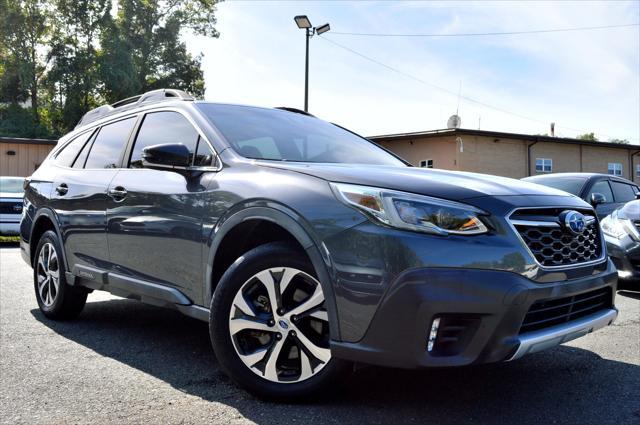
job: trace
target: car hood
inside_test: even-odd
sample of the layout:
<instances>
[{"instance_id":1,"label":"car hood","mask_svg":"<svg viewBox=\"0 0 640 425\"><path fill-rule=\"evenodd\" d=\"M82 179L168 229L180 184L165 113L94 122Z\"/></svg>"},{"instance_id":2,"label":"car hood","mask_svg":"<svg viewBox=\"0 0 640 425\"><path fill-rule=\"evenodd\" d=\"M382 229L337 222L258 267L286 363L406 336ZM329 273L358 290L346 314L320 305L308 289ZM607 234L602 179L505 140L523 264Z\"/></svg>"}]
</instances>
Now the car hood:
<instances>
[{"instance_id":1,"label":"car hood","mask_svg":"<svg viewBox=\"0 0 640 425\"><path fill-rule=\"evenodd\" d=\"M432 196L453 200L458 200L489 196L551 196L574 197L568 193L540 185L514 179L475 173L408 167L343 164L316 164L261 161L256 161L259 165L273 168L284 169L310 175L329 181L365 185Z\"/></svg>"}]
</instances>

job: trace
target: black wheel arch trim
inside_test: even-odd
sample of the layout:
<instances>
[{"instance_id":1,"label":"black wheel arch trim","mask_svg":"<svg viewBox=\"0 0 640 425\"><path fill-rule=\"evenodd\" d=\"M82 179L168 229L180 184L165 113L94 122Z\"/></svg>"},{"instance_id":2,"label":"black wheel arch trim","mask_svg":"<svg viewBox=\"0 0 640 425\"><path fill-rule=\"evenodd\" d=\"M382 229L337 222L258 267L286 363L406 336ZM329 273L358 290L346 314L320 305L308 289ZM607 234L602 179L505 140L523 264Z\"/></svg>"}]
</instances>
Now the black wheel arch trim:
<instances>
[{"instance_id":1,"label":"black wheel arch trim","mask_svg":"<svg viewBox=\"0 0 640 425\"><path fill-rule=\"evenodd\" d=\"M57 234L59 241L61 245L62 256L65 267L66 270L70 270L67 260L66 255L57 217L54 211L48 208L40 208L33 217L31 229L29 231L29 247L31 259L32 267L33 265L33 258L35 258L35 254L32 250L36 248L33 243L33 234L39 222L44 217L46 218L53 224L56 235Z\"/></svg>"},{"instance_id":2,"label":"black wheel arch trim","mask_svg":"<svg viewBox=\"0 0 640 425\"><path fill-rule=\"evenodd\" d=\"M301 216L289 209L279 204L266 201L260 205L254 204L220 219L216 225L207 244L208 252L205 258L205 272L204 299L205 305L209 305L213 294L213 265L218 248L226 235L236 226L248 220L262 220L269 221L281 227L292 235L304 249L310 260L320 282L325 296L325 305L327 309L332 340L341 341L335 296L331 277L329 272L330 268L329 256L320 249L321 242L314 240L309 231L303 223Z\"/></svg>"}]
</instances>

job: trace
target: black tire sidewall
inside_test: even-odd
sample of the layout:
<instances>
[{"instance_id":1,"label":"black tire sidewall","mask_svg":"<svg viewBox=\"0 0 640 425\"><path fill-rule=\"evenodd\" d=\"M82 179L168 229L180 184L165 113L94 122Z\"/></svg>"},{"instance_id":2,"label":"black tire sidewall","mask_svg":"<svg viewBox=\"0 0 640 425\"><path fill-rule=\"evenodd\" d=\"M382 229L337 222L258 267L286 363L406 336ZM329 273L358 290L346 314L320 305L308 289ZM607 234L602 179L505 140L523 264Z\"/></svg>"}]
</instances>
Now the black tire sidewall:
<instances>
[{"instance_id":1,"label":"black tire sidewall","mask_svg":"<svg viewBox=\"0 0 640 425\"><path fill-rule=\"evenodd\" d=\"M49 318L56 319L69 319L78 315L84 306L88 292L82 288L74 288L67 284L66 275L66 269L61 244L56 233L52 231L48 231L43 234L38 243L34 257L33 274L34 288L37 302L39 307L43 314ZM37 276L38 258L43 246L47 243L51 243L57 255L59 272L59 280L58 291L56 298L51 306L46 306L42 301L38 289Z\"/></svg>"},{"instance_id":2,"label":"black tire sidewall","mask_svg":"<svg viewBox=\"0 0 640 425\"><path fill-rule=\"evenodd\" d=\"M291 400L304 398L318 391L340 374L345 367L345 363L333 357L315 376L298 383L276 383L260 377L248 368L238 356L232 342L228 325L229 314L234 297L246 281L259 272L270 268L281 267L290 267L298 269L307 273L315 278L316 273L306 257L285 243L270 243L256 248L243 255L225 272L216 288L211 304L210 325L210 335L214 351L223 370L238 384L254 394L266 399L286 399Z\"/></svg>"},{"instance_id":3,"label":"black tire sidewall","mask_svg":"<svg viewBox=\"0 0 640 425\"><path fill-rule=\"evenodd\" d=\"M63 300L66 287L66 280L64 263L57 235L51 231L46 231L40 239L35 253L34 260L33 274L34 282L34 287L38 304L41 311L46 314L52 314L60 310L63 304ZM38 259L43 247L46 243L51 243L56 253L58 261L59 278L58 293L56 294L56 298L51 306L47 306L43 303L39 292L37 279L38 275Z\"/></svg>"}]
</instances>

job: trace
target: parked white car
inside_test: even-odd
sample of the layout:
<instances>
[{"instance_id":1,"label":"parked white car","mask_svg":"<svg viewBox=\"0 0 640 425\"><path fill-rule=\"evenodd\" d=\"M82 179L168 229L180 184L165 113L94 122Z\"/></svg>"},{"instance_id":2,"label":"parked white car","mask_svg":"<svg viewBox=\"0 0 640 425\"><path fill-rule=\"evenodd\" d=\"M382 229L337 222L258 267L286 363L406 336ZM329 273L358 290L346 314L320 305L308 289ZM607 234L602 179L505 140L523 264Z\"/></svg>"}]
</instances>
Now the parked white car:
<instances>
[{"instance_id":1,"label":"parked white car","mask_svg":"<svg viewBox=\"0 0 640 425\"><path fill-rule=\"evenodd\" d=\"M2 176L0 179L0 235L19 235L19 230L23 204L23 188L24 178L20 177L6 177Z\"/></svg>"}]
</instances>

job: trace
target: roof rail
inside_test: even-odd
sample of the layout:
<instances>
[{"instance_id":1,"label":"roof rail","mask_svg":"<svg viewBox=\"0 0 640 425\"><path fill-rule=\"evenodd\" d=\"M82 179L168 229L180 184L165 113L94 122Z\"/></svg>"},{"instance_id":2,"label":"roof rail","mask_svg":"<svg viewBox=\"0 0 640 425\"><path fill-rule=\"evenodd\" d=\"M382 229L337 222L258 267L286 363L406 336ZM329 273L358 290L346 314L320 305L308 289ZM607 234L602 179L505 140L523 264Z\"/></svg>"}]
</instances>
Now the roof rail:
<instances>
[{"instance_id":1,"label":"roof rail","mask_svg":"<svg viewBox=\"0 0 640 425\"><path fill-rule=\"evenodd\" d=\"M131 109L143 104L173 100L192 101L196 99L185 91L174 89L158 89L124 99L116 102L110 105L103 105L85 113L75 128L85 125L112 114L126 110Z\"/></svg>"},{"instance_id":2,"label":"roof rail","mask_svg":"<svg viewBox=\"0 0 640 425\"><path fill-rule=\"evenodd\" d=\"M301 114L315 118L315 116L307 112L296 108L288 107L277 107L274 109L284 110L289 112Z\"/></svg>"}]
</instances>

